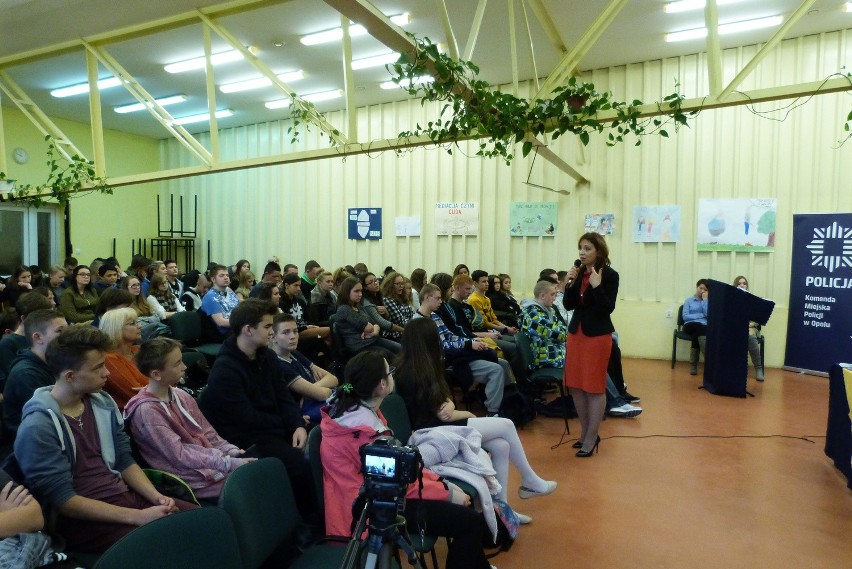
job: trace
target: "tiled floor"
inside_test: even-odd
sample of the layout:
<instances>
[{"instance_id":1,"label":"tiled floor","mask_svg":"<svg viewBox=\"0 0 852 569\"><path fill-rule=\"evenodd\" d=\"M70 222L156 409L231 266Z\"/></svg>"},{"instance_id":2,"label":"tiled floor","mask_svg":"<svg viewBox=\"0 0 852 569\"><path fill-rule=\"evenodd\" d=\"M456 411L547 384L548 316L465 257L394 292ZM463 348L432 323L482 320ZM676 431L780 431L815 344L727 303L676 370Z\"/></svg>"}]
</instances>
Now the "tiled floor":
<instances>
[{"instance_id":1,"label":"tiled floor","mask_svg":"<svg viewBox=\"0 0 852 569\"><path fill-rule=\"evenodd\" d=\"M602 424L600 454L588 459L576 458L570 446L580 426L572 419L569 443L553 450L565 427L560 419L538 418L520 433L532 464L544 478L558 480L560 485L553 496L524 501L510 496L510 503L521 512L535 517L532 525L524 526L512 549L491 560L499 568L603 568L852 568L852 493L823 452L827 412L828 379L771 369L764 384L749 379L749 389L756 397L743 399L715 396L699 389L701 376L689 376L685 362L672 371L667 361L625 360L625 375L631 393L641 396L644 413L636 419L608 419ZM518 484L513 470L512 487Z\"/></svg>"}]
</instances>

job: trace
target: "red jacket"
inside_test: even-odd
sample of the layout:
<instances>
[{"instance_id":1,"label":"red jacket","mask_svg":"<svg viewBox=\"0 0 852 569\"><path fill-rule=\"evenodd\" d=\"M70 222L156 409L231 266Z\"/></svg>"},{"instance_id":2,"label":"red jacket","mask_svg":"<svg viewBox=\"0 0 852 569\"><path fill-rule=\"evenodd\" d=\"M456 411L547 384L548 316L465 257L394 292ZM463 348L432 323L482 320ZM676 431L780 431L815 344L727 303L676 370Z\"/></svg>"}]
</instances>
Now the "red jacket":
<instances>
[{"instance_id":1,"label":"red jacket","mask_svg":"<svg viewBox=\"0 0 852 569\"><path fill-rule=\"evenodd\" d=\"M327 415L327 407L321 411L322 444L320 449L323 471L326 535L350 537L352 520L352 505L363 482L363 476L360 471L361 461L359 448L386 433L379 433L367 425L351 428L343 426ZM422 499L447 501L450 496L447 488L437 475L424 469ZM407 494L407 499L419 499L418 483L413 483L409 488ZM376 412L383 423L388 424L381 412Z\"/></svg>"}]
</instances>

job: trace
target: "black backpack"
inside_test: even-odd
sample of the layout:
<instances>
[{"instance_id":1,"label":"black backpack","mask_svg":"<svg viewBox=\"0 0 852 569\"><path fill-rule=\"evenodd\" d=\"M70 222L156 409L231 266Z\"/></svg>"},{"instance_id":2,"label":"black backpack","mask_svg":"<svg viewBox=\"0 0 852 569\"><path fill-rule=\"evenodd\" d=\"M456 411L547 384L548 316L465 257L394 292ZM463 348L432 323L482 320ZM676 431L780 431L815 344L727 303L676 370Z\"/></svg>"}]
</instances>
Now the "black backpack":
<instances>
[{"instance_id":1,"label":"black backpack","mask_svg":"<svg viewBox=\"0 0 852 569\"><path fill-rule=\"evenodd\" d=\"M536 417L537 413L532 398L520 391L516 385L510 385L505 387L502 403L499 415L509 419L514 423L517 428L521 428Z\"/></svg>"}]
</instances>

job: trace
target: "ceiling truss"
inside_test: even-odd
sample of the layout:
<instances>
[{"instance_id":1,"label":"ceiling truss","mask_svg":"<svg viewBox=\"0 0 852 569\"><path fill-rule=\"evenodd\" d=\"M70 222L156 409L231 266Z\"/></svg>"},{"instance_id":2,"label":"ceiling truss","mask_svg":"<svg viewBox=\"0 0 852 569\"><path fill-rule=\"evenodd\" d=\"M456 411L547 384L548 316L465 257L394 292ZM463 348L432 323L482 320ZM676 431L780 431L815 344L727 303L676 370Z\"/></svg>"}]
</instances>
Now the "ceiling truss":
<instances>
[{"instance_id":1,"label":"ceiling truss","mask_svg":"<svg viewBox=\"0 0 852 569\"><path fill-rule=\"evenodd\" d=\"M347 105L347 137L297 96L292 100L295 106L308 112L308 119L339 145L330 148L273 155L244 160L220 162L217 133L215 87L211 56L211 31L243 54L244 58L288 97L295 92L217 21L217 17L290 1L286 0L236 0L227 3L71 42L67 42L10 57L0 58L0 89L43 134L52 136L63 156L83 155L76 146L10 77L2 68L71 52L84 51L90 85L98 80L98 63L121 79L125 88L182 144L198 159L199 165L108 179L110 184L116 187L206 174L433 145L427 137L358 142L352 71L352 52L348 29L349 19L364 26L373 37L397 52L412 52L414 41L366 0L324 0L340 13L344 36L341 49ZM207 57L206 83L211 124L210 150L206 148L175 121L134 78L105 49L104 45L200 22L203 26L204 51ZM682 111L703 110L852 90L846 78L743 92L735 90L782 39L791 26L811 8L816 0L806 0L728 85L722 88L721 53L717 32L718 10L715 0L708 0L705 7L705 19L708 30L707 70L710 95L683 101ZM520 0L526 34L533 45L526 9L530 8L551 43L563 56L559 64L537 88L537 98L543 98L578 72L583 58L625 6L628 0L611 0L574 46L567 46L541 0ZM89 98L94 159L97 175L104 175L108 170L105 158L99 89L90 89ZM588 182L581 167L570 165L546 147L546 143L528 134L525 140L532 142L539 154L580 183ZM464 60L472 58L488 0L479 0L463 53ZM450 54L458 54L459 50L444 0L435 0L448 41ZM514 17L516 0L506 0L510 12L513 89L518 90L516 38ZM640 107L641 116L648 117L666 114L657 104ZM597 118L602 121L615 118L614 113L601 112ZM5 138L0 120L0 151ZM4 153L0 157L0 170L5 170Z\"/></svg>"}]
</instances>

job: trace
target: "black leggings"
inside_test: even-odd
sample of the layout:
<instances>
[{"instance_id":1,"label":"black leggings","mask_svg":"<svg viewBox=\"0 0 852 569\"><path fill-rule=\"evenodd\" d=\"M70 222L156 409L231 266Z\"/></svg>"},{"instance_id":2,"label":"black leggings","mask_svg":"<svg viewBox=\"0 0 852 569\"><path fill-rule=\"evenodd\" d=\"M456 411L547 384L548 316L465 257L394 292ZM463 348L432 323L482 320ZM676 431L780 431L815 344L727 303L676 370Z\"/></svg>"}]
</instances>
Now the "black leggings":
<instances>
[{"instance_id":1,"label":"black leggings","mask_svg":"<svg viewBox=\"0 0 852 569\"><path fill-rule=\"evenodd\" d=\"M488 569L490 565L485 557L483 550L483 535L489 531L482 515L472 509L446 501L426 500L407 500L405 512L409 534L419 534L418 520L423 520L425 534L450 538L446 563L446 569Z\"/></svg>"},{"instance_id":2,"label":"black leggings","mask_svg":"<svg viewBox=\"0 0 852 569\"><path fill-rule=\"evenodd\" d=\"M700 336L706 336L707 332L707 325L697 322L684 323L683 330L685 333L693 335L695 338L692 343L692 348L698 349L699 346L697 338Z\"/></svg>"}]
</instances>

